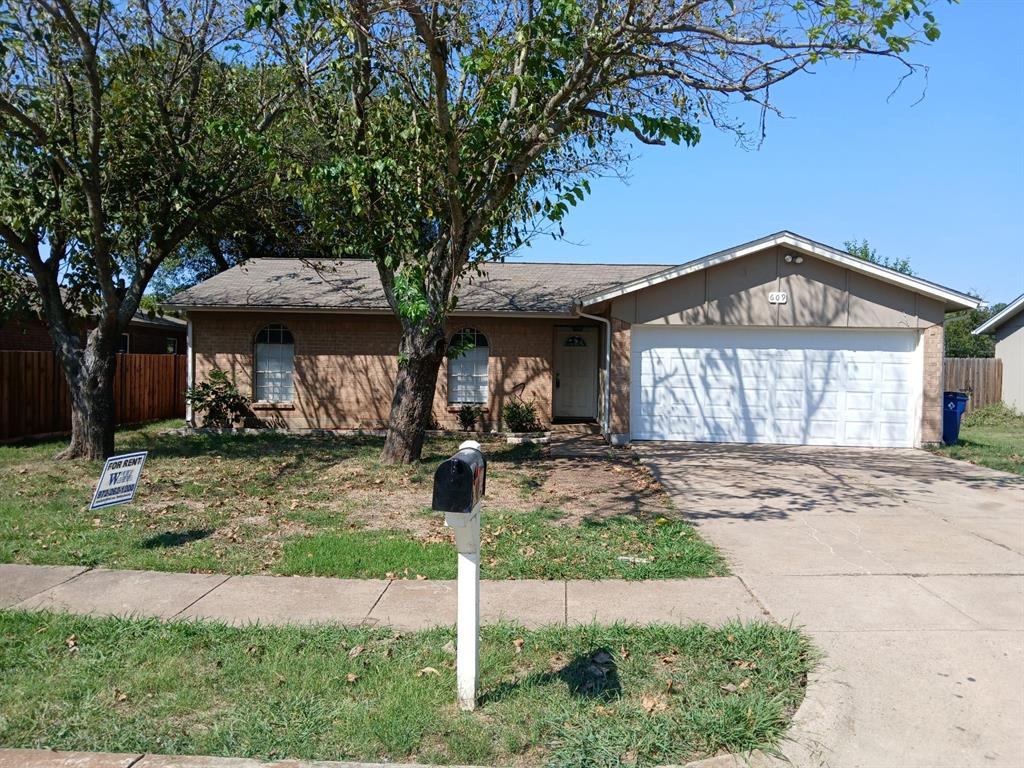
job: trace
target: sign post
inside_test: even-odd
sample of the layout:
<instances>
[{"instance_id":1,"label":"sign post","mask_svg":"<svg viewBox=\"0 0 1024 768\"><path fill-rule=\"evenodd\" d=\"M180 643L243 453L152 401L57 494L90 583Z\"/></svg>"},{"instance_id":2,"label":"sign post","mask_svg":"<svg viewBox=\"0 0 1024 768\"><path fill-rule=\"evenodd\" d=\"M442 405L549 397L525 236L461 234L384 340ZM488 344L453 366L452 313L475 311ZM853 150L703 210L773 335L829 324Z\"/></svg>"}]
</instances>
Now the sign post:
<instances>
[{"instance_id":1,"label":"sign post","mask_svg":"<svg viewBox=\"0 0 1024 768\"><path fill-rule=\"evenodd\" d=\"M465 441L460 446L459 452L441 464L435 471L432 508L436 511L444 511L446 525L454 531L458 556L456 673L457 677L457 698L460 709L467 711L475 709L478 678L479 640L479 594L480 520L481 500L484 494L486 478L486 461L476 441Z\"/></svg>"},{"instance_id":2,"label":"sign post","mask_svg":"<svg viewBox=\"0 0 1024 768\"><path fill-rule=\"evenodd\" d=\"M130 502L134 499L148 452L144 451L107 458L90 506L90 510L94 510Z\"/></svg>"}]
</instances>

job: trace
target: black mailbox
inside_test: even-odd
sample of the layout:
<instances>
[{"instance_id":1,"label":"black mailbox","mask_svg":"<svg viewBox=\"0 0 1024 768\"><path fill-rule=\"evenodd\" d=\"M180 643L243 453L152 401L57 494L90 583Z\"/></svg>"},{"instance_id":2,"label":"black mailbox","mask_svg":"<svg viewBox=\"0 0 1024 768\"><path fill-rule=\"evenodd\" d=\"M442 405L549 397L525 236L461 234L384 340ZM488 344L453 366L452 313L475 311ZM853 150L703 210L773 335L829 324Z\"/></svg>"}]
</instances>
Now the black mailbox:
<instances>
[{"instance_id":1,"label":"black mailbox","mask_svg":"<svg viewBox=\"0 0 1024 768\"><path fill-rule=\"evenodd\" d=\"M450 458L441 463L435 472L434 479L432 505L433 510L443 512L470 513L484 495L486 480L486 460L481 451L474 448L464 448Z\"/></svg>"}]
</instances>

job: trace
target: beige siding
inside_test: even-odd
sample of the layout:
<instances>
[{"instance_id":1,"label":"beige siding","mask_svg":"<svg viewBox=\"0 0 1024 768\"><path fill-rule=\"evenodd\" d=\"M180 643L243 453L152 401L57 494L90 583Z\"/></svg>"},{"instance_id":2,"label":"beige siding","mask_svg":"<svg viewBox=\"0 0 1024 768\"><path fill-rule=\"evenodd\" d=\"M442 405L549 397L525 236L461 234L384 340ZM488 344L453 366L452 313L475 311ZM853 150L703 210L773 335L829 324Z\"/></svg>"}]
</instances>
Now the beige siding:
<instances>
[{"instance_id":1,"label":"beige siding","mask_svg":"<svg viewBox=\"0 0 1024 768\"><path fill-rule=\"evenodd\" d=\"M799 326L873 328L923 328L942 323L943 303L811 256L804 256L802 263L785 262L786 248L772 248L623 296L612 302L612 317L631 323L740 325L745 326ZM787 291L788 303L779 305L768 304L768 292Z\"/></svg>"},{"instance_id":2,"label":"beige siding","mask_svg":"<svg viewBox=\"0 0 1024 768\"><path fill-rule=\"evenodd\" d=\"M995 355L1003 361L1002 401L1007 405L1024 413L1024 312L1020 312L1001 326L996 333Z\"/></svg>"}]
</instances>

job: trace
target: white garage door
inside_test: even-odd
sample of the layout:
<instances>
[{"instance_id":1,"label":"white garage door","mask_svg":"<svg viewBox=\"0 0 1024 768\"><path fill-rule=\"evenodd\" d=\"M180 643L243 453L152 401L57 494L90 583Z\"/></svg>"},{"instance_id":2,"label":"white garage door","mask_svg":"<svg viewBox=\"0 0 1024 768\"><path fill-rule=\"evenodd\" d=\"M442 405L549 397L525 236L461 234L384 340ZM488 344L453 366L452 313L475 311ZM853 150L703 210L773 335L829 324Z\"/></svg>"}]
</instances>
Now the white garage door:
<instances>
[{"instance_id":1,"label":"white garage door","mask_svg":"<svg viewBox=\"0 0 1024 768\"><path fill-rule=\"evenodd\" d=\"M633 326L632 335L631 435L632 439L891 447L909 447L915 445L920 414L922 372L917 331L867 331L812 329L695 328Z\"/></svg>"}]
</instances>

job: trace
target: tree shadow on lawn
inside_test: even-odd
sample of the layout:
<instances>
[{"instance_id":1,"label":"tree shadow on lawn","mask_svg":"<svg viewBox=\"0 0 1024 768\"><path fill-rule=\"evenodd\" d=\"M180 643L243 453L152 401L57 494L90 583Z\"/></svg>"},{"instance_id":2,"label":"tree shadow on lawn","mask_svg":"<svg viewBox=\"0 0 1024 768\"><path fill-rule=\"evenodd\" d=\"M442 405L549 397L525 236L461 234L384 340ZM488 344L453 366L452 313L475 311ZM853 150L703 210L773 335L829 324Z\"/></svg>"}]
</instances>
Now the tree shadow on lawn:
<instances>
[{"instance_id":1,"label":"tree shadow on lawn","mask_svg":"<svg viewBox=\"0 0 1024 768\"><path fill-rule=\"evenodd\" d=\"M602 702L610 702L622 697L622 688L614 656L608 648L601 647L589 653L576 656L559 669L540 673L535 673L518 680L504 682L481 695L480 700L481 705L502 701L512 696L520 689L535 686L543 686L558 682L565 684L572 696Z\"/></svg>"},{"instance_id":2,"label":"tree shadow on lawn","mask_svg":"<svg viewBox=\"0 0 1024 768\"><path fill-rule=\"evenodd\" d=\"M374 458L384 446L384 438L372 435L291 434L280 432L267 432L252 434L224 433L200 433L184 435L149 435L141 430L132 430L124 435L129 443L146 443L153 453L166 457L191 457L207 455L218 455L228 458L254 458L276 453L323 454L339 461L361 453ZM542 457L544 447L534 444L509 444L490 442L485 437L482 441L489 461L516 463ZM462 441L476 437L471 433L453 433L445 436L428 438L424 444L421 463L439 463L454 453Z\"/></svg>"},{"instance_id":3,"label":"tree shadow on lawn","mask_svg":"<svg viewBox=\"0 0 1024 768\"><path fill-rule=\"evenodd\" d=\"M141 544L141 548L146 549L171 548L185 545L189 543L207 538L214 533L214 529L189 529L191 530L172 532L164 532L146 539Z\"/></svg>"}]
</instances>

